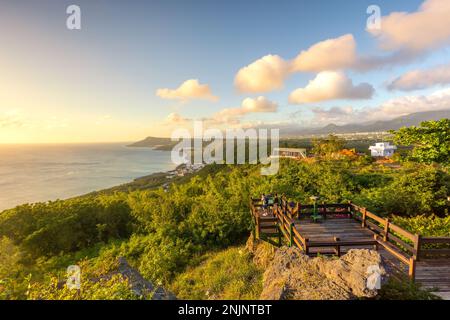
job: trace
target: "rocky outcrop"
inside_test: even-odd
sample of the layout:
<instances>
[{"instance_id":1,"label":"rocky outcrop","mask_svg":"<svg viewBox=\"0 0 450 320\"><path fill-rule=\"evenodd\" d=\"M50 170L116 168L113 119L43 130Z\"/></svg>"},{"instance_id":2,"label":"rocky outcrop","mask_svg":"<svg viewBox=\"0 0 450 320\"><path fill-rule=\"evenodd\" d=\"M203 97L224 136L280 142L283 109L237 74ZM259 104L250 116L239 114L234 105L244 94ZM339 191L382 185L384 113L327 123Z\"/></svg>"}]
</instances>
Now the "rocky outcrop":
<instances>
[{"instance_id":1,"label":"rocky outcrop","mask_svg":"<svg viewBox=\"0 0 450 320\"><path fill-rule=\"evenodd\" d=\"M284 299L307 300L346 300L360 298L371 298L377 296L377 289L368 289L367 282L371 274L371 270L377 270L382 276L386 274L382 258L377 251L362 249L352 249L340 258L334 257L320 257L312 258L304 254L296 247L269 248L267 244L260 242L255 242L251 239L247 244L247 248L254 254L254 262L265 270L263 277L263 289L260 298L274 300Z\"/></svg>"},{"instance_id":2,"label":"rocky outcrop","mask_svg":"<svg viewBox=\"0 0 450 320\"><path fill-rule=\"evenodd\" d=\"M125 258L120 257L117 272L129 281L130 287L134 294L141 296L146 294L144 293L152 293L152 300L174 300L176 299L175 295L161 287L160 286L156 287L149 281L142 277L140 273L129 265Z\"/></svg>"},{"instance_id":3,"label":"rocky outcrop","mask_svg":"<svg viewBox=\"0 0 450 320\"><path fill-rule=\"evenodd\" d=\"M131 291L137 296L144 296L148 297L150 296L152 300L176 300L176 296L172 293L159 286L154 286L151 282L147 280L135 269L129 265L125 258L119 257L117 262L118 262L117 268L113 271L101 276L97 278L92 278L88 281L97 282L103 280L107 280L111 279L114 275L120 275L128 281ZM61 282L59 286L64 287L65 282Z\"/></svg>"}]
</instances>

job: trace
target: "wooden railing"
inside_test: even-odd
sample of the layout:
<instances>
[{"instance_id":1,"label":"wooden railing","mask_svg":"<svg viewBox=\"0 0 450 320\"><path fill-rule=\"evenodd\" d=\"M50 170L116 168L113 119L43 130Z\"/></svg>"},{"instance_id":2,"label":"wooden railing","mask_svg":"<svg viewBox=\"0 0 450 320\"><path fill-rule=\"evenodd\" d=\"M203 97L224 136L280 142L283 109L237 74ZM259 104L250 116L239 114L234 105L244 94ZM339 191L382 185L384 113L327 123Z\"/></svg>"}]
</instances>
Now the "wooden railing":
<instances>
[{"instance_id":1,"label":"wooden railing","mask_svg":"<svg viewBox=\"0 0 450 320\"><path fill-rule=\"evenodd\" d=\"M375 214L368 211L366 208L351 204L354 218L360 221L362 226L372 231L377 242L395 257L408 266L408 273L410 277L414 279L415 275L417 261L430 258L450 258L450 249L442 248L428 249L427 244L442 245L450 245L450 237L423 237L420 235L409 232L394 224L387 218L382 218Z\"/></svg>"},{"instance_id":2,"label":"wooden railing","mask_svg":"<svg viewBox=\"0 0 450 320\"><path fill-rule=\"evenodd\" d=\"M405 230L394 224L387 218L382 218L375 214L370 212L365 208L352 203L318 204L316 206L317 213L321 215L325 218L329 215L346 217L355 219L360 222L362 227L373 232L373 240L360 240L356 239L344 240L335 237L331 240L323 241L313 241L301 235L295 225L301 222L297 219L314 214L314 205L302 205L298 202L293 206L288 205L285 200L279 205L273 207L273 218L265 217L264 222L269 221L276 222L281 233L288 242L290 246L295 245L301 249L308 255L311 248L329 247L334 249L334 253L339 256L341 253L341 247L353 247L373 245L377 246L381 246L393 256L403 263L408 267L408 275L414 280L416 268L416 262L421 259L436 258L450 258L450 237L423 237ZM261 206L258 199L252 199L250 205L254 218L258 235L261 231L261 218L256 214L257 208ZM442 248L442 246L448 246L448 248Z\"/></svg>"},{"instance_id":3,"label":"wooden railing","mask_svg":"<svg viewBox=\"0 0 450 320\"><path fill-rule=\"evenodd\" d=\"M418 251L417 255L419 259L436 258L450 258L450 237L425 237L419 236L419 242Z\"/></svg>"},{"instance_id":4,"label":"wooden railing","mask_svg":"<svg viewBox=\"0 0 450 320\"><path fill-rule=\"evenodd\" d=\"M388 252L403 263L407 265L408 269L408 274L413 280L415 276L416 266L416 261L418 260L419 244L420 246L418 234L413 234L395 225L387 218L382 218L375 214L370 212L366 208L351 204L353 214L353 218L361 222L361 226L373 232L375 240Z\"/></svg>"},{"instance_id":5,"label":"wooden railing","mask_svg":"<svg viewBox=\"0 0 450 320\"><path fill-rule=\"evenodd\" d=\"M351 214L351 204L346 204L336 203L328 204L322 203L324 204L317 204L316 207L317 213L325 217L325 218L329 215L347 215ZM298 209L297 217L300 218L303 216L309 216L314 214L314 205L303 205L299 203L298 205L297 203Z\"/></svg>"}]
</instances>

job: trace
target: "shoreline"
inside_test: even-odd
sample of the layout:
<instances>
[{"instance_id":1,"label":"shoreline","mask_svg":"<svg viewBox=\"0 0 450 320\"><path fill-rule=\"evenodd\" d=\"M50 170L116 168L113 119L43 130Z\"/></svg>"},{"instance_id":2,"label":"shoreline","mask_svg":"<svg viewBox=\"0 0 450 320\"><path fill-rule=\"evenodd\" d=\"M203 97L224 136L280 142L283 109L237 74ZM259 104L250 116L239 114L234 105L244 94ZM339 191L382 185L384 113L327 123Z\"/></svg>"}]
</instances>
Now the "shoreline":
<instances>
[{"instance_id":1,"label":"shoreline","mask_svg":"<svg viewBox=\"0 0 450 320\"><path fill-rule=\"evenodd\" d=\"M54 159L53 155L57 153L64 153L64 146L51 145L51 153L47 154L46 149L41 150L37 149L30 151L26 149L19 153L21 163L34 170L34 175L32 171L29 175L22 173L13 180L11 177L16 177L16 171L21 172L19 167L14 168L10 160L4 161L3 173L5 177L5 182L0 200L0 213L27 204L46 203L59 200L63 201L107 192L120 189L126 191L148 179L154 182L148 187L153 188L162 184L162 178L179 168L171 160L166 151L147 148L148 152L143 153L135 149L130 149L123 143L115 144L99 144L110 150L119 150L118 154L114 151L100 157L95 154L96 147L85 150L81 144L73 145L69 147L72 152L68 156ZM94 165L88 166L74 166L71 159L73 153L76 159L76 163L90 162L95 159ZM39 158L39 162L30 162L30 154ZM116 145L118 148L109 149L108 145ZM61 165L56 166L50 165L52 161ZM41 174L48 171L49 175ZM52 148L62 147L61 150Z\"/></svg>"},{"instance_id":2,"label":"shoreline","mask_svg":"<svg viewBox=\"0 0 450 320\"><path fill-rule=\"evenodd\" d=\"M184 178L188 178L208 165L192 165L180 164L173 169L155 172L150 174L135 178L129 182L102 189L90 191L79 195L51 200L27 202L21 203L5 209L0 209L0 214L8 210L11 210L17 207L28 204L32 205L39 203L45 203L57 201L62 201L105 194L109 194L115 192L128 192L138 190L149 190L156 189L160 187L163 187L165 191L168 191L169 187L172 182L178 182ZM164 150L156 150L160 152Z\"/></svg>"}]
</instances>

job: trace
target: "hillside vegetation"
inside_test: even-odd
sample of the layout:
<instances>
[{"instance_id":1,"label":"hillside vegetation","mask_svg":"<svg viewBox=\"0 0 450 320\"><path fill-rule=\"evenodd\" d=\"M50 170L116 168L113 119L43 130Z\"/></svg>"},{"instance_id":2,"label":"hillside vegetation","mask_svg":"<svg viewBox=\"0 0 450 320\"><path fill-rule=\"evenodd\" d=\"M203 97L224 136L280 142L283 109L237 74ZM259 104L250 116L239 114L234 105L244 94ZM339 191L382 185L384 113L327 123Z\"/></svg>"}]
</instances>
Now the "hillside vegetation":
<instances>
[{"instance_id":1,"label":"hillside vegetation","mask_svg":"<svg viewBox=\"0 0 450 320\"><path fill-rule=\"evenodd\" d=\"M250 228L249 198L264 193L285 193L288 198L307 204L311 195L320 196L320 201L331 202L352 201L384 216L391 216L395 222L412 231L432 235L450 236L447 196L450 192L450 176L446 167L436 163L403 162L396 167L372 162L368 157L346 157L334 159L325 156L306 161L282 160L278 174L271 176L261 176L258 165L209 165L207 174L199 174L171 186L168 192L161 189L125 191L94 194L73 199L18 206L0 213L0 299L145 299L149 296L137 296L130 291L126 279L119 277L108 277L118 258L123 257L147 279L172 290L182 298L252 298L257 297L260 273L240 247L248 237ZM63 290L67 265L81 264L84 295ZM103 279L108 285L102 285L94 279Z\"/></svg>"}]
</instances>

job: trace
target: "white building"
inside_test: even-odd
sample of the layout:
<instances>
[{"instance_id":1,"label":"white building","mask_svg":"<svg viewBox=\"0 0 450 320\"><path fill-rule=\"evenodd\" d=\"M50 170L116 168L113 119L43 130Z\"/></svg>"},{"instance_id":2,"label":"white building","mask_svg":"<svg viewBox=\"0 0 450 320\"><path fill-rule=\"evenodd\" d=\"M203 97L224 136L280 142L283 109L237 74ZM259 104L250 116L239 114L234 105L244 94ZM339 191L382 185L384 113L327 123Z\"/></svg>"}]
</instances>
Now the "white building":
<instances>
[{"instance_id":1,"label":"white building","mask_svg":"<svg viewBox=\"0 0 450 320\"><path fill-rule=\"evenodd\" d=\"M271 157L288 158L298 159L301 158L306 158L306 149L296 148L274 148L274 155L273 153Z\"/></svg>"},{"instance_id":2,"label":"white building","mask_svg":"<svg viewBox=\"0 0 450 320\"><path fill-rule=\"evenodd\" d=\"M388 142L379 142L374 145L369 147L369 150L371 150L371 156L378 157L388 157L392 156L397 148L395 145L390 145L390 143Z\"/></svg>"}]
</instances>

